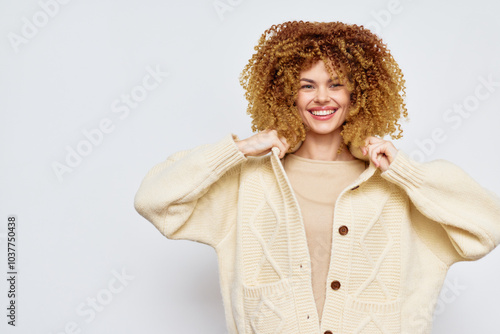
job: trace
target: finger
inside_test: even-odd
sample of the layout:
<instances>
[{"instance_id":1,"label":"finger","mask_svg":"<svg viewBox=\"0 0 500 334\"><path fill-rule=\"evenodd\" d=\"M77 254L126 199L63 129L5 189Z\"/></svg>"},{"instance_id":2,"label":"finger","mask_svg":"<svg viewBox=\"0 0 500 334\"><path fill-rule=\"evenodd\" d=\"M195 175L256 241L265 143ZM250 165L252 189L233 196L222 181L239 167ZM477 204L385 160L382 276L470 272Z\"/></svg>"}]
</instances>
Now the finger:
<instances>
[{"instance_id":1,"label":"finger","mask_svg":"<svg viewBox=\"0 0 500 334\"><path fill-rule=\"evenodd\" d=\"M369 149L371 144L375 144L377 138L372 136L370 136L366 138L364 142L364 147L362 147L363 154L365 155L369 154Z\"/></svg>"},{"instance_id":2,"label":"finger","mask_svg":"<svg viewBox=\"0 0 500 334\"><path fill-rule=\"evenodd\" d=\"M279 155L278 155L280 159L284 157L284 156L288 150L289 146L285 137L281 136L280 137L276 129L270 129L268 134L271 138L271 148L273 147L277 147L280 151Z\"/></svg>"},{"instance_id":3,"label":"finger","mask_svg":"<svg viewBox=\"0 0 500 334\"><path fill-rule=\"evenodd\" d=\"M277 137L276 138L278 137L278 133L277 130L273 129L268 129L268 134L273 137Z\"/></svg>"},{"instance_id":4,"label":"finger","mask_svg":"<svg viewBox=\"0 0 500 334\"><path fill-rule=\"evenodd\" d=\"M278 148L280 150L279 157L280 159L283 158L287 151L287 147L281 140L277 138L274 143L273 146Z\"/></svg>"},{"instance_id":5,"label":"finger","mask_svg":"<svg viewBox=\"0 0 500 334\"><path fill-rule=\"evenodd\" d=\"M362 148L363 154L366 155L368 154L369 150L369 138L370 137L366 138L364 142L364 146Z\"/></svg>"},{"instance_id":6,"label":"finger","mask_svg":"<svg viewBox=\"0 0 500 334\"><path fill-rule=\"evenodd\" d=\"M289 146L289 145L286 138L284 136L280 136L279 139L285 146Z\"/></svg>"},{"instance_id":7,"label":"finger","mask_svg":"<svg viewBox=\"0 0 500 334\"><path fill-rule=\"evenodd\" d=\"M384 141L379 144L375 144L379 154L382 154L389 159L392 159L394 155L397 150L396 149L392 143L388 141Z\"/></svg>"},{"instance_id":8,"label":"finger","mask_svg":"<svg viewBox=\"0 0 500 334\"><path fill-rule=\"evenodd\" d=\"M290 148L290 143L289 145L285 137L281 136L283 137L280 137L280 141L281 141L284 147L284 150L283 157L285 153L286 154Z\"/></svg>"},{"instance_id":9,"label":"finger","mask_svg":"<svg viewBox=\"0 0 500 334\"><path fill-rule=\"evenodd\" d=\"M272 149L269 149L262 151L258 153L254 154L254 156L262 156L267 154L272 151L270 150Z\"/></svg>"},{"instance_id":10,"label":"finger","mask_svg":"<svg viewBox=\"0 0 500 334\"><path fill-rule=\"evenodd\" d=\"M370 160L374 163L376 167L379 167L379 162L377 158L377 153L375 149L372 149L370 153Z\"/></svg>"},{"instance_id":11,"label":"finger","mask_svg":"<svg viewBox=\"0 0 500 334\"><path fill-rule=\"evenodd\" d=\"M396 155L398 151L397 149L392 142L388 141L386 145L385 154L387 156L389 163L393 163L392 162L395 158Z\"/></svg>"},{"instance_id":12,"label":"finger","mask_svg":"<svg viewBox=\"0 0 500 334\"><path fill-rule=\"evenodd\" d=\"M364 146L362 147L361 148L362 152L365 157L369 152L369 146Z\"/></svg>"},{"instance_id":13,"label":"finger","mask_svg":"<svg viewBox=\"0 0 500 334\"><path fill-rule=\"evenodd\" d=\"M376 144L371 144L369 148L370 159L372 160L374 164L378 167L380 166L380 160L383 156L383 153L381 153L381 148L383 144L384 143L378 143Z\"/></svg>"},{"instance_id":14,"label":"finger","mask_svg":"<svg viewBox=\"0 0 500 334\"><path fill-rule=\"evenodd\" d=\"M377 137L369 136L370 137L366 137L365 142L364 140L365 146L369 146L371 144L375 144L377 139L378 139Z\"/></svg>"}]
</instances>

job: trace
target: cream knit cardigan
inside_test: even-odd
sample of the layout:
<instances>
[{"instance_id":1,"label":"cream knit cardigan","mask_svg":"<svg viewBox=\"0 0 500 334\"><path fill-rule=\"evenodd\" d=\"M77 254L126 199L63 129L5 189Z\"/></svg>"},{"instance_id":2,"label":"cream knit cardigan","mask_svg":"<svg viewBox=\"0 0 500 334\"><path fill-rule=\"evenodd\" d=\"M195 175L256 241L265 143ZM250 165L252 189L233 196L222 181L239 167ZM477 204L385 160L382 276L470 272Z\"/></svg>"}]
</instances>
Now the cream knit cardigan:
<instances>
[{"instance_id":1,"label":"cream knit cardigan","mask_svg":"<svg viewBox=\"0 0 500 334\"><path fill-rule=\"evenodd\" d=\"M455 261L479 259L500 244L500 201L497 196L481 187L460 169L451 163L442 160L418 164L400 150L387 171L382 172L372 164L338 198L335 209L333 244L323 316L320 325L312 292L310 262L305 232L298 204L275 148L268 156L247 158L237 148L234 135L228 135L219 142L176 153L149 171L135 197L135 209L168 238L193 240L213 246L218 255L221 289L228 329L232 333L400 333L408 334L430 333L433 310L448 269Z\"/></svg>"}]
</instances>

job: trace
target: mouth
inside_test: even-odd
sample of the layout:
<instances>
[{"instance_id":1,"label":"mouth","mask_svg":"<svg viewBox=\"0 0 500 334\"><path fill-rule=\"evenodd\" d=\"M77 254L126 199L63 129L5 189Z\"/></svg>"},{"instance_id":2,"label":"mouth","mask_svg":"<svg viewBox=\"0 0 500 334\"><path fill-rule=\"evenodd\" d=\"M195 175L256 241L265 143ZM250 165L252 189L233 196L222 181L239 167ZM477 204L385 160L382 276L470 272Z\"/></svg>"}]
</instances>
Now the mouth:
<instances>
[{"instance_id":1,"label":"mouth","mask_svg":"<svg viewBox=\"0 0 500 334\"><path fill-rule=\"evenodd\" d=\"M334 114L338 109L339 108L329 107L313 107L315 108L308 109L308 112L315 116L329 116Z\"/></svg>"},{"instance_id":2,"label":"mouth","mask_svg":"<svg viewBox=\"0 0 500 334\"><path fill-rule=\"evenodd\" d=\"M318 116L327 116L333 114L338 110L336 109L330 109L326 110L309 110L307 111L313 115Z\"/></svg>"}]
</instances>

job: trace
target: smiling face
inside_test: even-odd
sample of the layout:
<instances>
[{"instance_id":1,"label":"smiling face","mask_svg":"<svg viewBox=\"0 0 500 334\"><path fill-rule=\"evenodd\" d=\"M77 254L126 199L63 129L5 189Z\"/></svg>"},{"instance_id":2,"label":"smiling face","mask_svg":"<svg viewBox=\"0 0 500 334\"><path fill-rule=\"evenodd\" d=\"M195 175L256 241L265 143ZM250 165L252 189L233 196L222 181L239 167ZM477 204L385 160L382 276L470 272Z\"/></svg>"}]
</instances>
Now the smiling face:
<instances>
[{"instance_id":1,"label":"smiling face","mask_svg":"<svg viewBox=\"0 0 500 334\"><path fill-rule=\"evenodd\" d=\"M338 135L339 137L350 106L350 92L345 85L340 82L333 70L334 77L332 78L327 70L324 61L318 61L309 68L300 72L300 87L297 94L296 105L303 122L310 129L305 136L318 135Z\"/></svg>"}]
</instances>

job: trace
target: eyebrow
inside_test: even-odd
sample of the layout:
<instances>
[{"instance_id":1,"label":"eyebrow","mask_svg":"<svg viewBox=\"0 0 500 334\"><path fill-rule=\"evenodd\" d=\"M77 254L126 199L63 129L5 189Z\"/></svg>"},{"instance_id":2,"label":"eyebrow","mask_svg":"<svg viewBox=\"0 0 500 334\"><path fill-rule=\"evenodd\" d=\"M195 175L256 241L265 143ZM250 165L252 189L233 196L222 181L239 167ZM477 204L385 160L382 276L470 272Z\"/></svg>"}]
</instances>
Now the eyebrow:
<instances>
[{"instance_id":1,"label":"eyebrow","mask_svg":"<svg viewBox=\"0 0 500 334\"><path fill-rule=\"evenodd\" d=\"M300 81L305 81L311 83L315 83L315 81L311 79L305 78L301 78ZM327 81L330 82L337 81L338 79L338 77L334 77L333 79L331 78Z\"/></svg>"}]
</instances>

